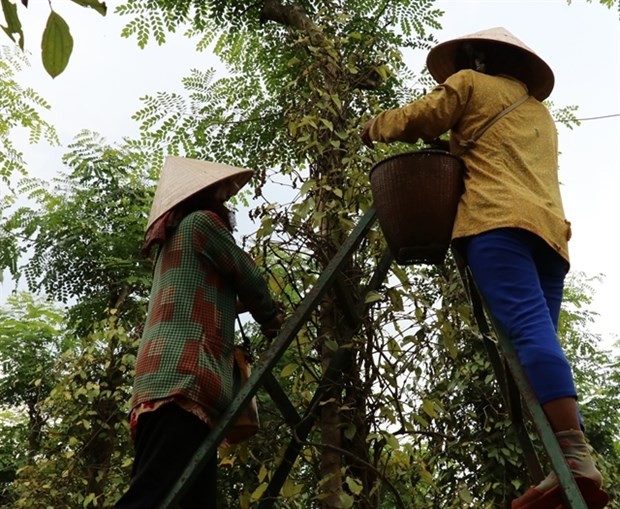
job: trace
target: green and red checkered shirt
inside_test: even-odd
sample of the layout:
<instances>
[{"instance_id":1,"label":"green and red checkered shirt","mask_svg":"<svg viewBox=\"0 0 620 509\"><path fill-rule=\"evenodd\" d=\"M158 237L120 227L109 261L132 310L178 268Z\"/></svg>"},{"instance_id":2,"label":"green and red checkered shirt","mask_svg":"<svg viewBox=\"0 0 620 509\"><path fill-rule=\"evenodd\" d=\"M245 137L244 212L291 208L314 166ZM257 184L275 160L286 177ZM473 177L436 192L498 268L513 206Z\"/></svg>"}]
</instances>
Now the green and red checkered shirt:
<instances>
[{"instance_id":1,"label":"green and red checkered shirt","mask_svg":"<svg viewBox=\"0 0 620 509\"><path fill-rule=\"evenodd\" d=\"M220 217L211 211L196 211L183 219L173 234L161 248L155 267L147 319L138 353L133 395L131 405L132 409L148 407L159 400L170 399L194 403L204 409L212 423L223 413L233 399L233 346L237 297L258 323L266 323L279 312L262 274L250 256L240 248Z\"/></svg>"}]
</instances>

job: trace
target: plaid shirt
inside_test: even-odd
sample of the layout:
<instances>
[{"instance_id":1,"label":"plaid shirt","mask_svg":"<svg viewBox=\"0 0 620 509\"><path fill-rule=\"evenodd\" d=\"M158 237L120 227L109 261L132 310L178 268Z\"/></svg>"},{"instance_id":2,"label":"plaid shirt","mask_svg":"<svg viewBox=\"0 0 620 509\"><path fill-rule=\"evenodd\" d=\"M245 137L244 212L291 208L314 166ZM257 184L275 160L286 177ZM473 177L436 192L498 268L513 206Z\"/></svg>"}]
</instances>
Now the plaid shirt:
<instances>
[{"instance_id":1,"label":"plaid shirt","mask_svg":"<svg viewBox=\"0 0 620 509\"><path fill-rule=\"evenodd\" d=\"M161 248L155 267L147 320L139 348L131 407L135 409L141 405L168 398L188 401L200 405L214 422L229 405L233 397L233 344L237 297L258 323L265 323L276 315L277 309L262 274L250 256L236 245L233 237L217 214L209 211L198 211L187 216Z\"/></svg>"}]
</instances>

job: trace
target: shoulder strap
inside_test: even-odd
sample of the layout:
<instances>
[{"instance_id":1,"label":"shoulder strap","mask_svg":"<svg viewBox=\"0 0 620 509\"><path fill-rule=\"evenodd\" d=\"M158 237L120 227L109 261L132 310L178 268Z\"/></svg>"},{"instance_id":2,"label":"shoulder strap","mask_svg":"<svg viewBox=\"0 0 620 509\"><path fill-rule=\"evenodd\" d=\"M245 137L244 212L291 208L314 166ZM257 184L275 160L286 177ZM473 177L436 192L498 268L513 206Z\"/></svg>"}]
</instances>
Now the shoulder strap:
<instances>
[{"instance_id":1,"label":"shoulder strap","mask_svg":"<svg viewBox=\"0 0 620 509\"><path fill-rule=\"evenodd\" d=\"M476 142L484 133L487 130L495 123L504 116L525 102L530 97L529 93L523 96L503 110L490 120L469 139L460 142L461 150L455 155L460 156L474 146Z\"/></svg>"}]
</instances>

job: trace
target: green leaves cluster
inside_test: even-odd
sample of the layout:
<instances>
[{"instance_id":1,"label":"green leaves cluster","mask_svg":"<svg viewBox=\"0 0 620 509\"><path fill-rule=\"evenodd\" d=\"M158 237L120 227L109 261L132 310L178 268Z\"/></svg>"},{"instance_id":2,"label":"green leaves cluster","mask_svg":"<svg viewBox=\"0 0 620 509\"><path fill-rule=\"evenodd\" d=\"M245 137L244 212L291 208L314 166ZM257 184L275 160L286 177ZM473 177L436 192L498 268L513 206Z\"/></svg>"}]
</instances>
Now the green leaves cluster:
<instances>
[{"instance_id":1,"label":"green leaves cluster","mask_svg":"<svg viewBox=\"0 0 620 509\"><path fill-rule=\"evenodd\" d=\"M47 374L53 386L38 407L45 420L39 431L41 437L39 446L31 461L21 467L11 489L13 501L9 507L34 509L40 507L43 500L46 507L111 507L124 490L132 458L127 421L127 404L130 398L131 376L135 363L136 333L126 329L113 313L94 326L92 332L85 336L75 338L73 347L64 350Z\"/></svg>"},{"instance_id":2,"label":"green leaves cluster","mask_svg":"<svg viewBox=\"0 0 620 509\"><path fill-rule=\"evenodd\" d=\"M0 312L0 359L2 363L0 382L0 406L11 419L2 425L8 438L0 444L0 465L6 474L0 506L5 507L39 508L41 503L54 507L110 507L125 488L132 457L127 418L135 356L145 314L150 281L150 265L140 254L141 242L152 191L148 177L150 159L127 146L111 147L99 136L83 131L63 160L70 171L49 183L34 179L24 179L17 188L29 202L6 210L10 213L0 226L7 234L20 239L19 248L29 251L26 265L16 264L18 276L24 274L31 290L67 304L62 310L26 295L10 298L8 310ZM13 449L13 458L3 452Z\"/></svg>"},{"instance_id":3,"label":"green leaves cluster","mask_svg":"<svg viewBox=\"0 0 620 509\"><path fill-rule=\"evenodd\" d=\"M597 334L590 332L596 317L596 312L592 310L592 300L595 284L602 282L602 275L588 277L582 273L574 273L570 277L564 293L564 303L560 319L560 335L563 346L571 362L580 399L580 411L586 423L586 433L589 441L597 455L597 465L606 480L618 479L620 475L620 414L614 410L620 403L620 395L618 391L620 384L620 374L618 370L620 361L616 352L601 348L602 338ZM616 487L617 483L612 482L606 483L606 488L614 500L620 500L620 493Z\"/></svg>"},{"instance_id":4,"label":"green leaves cluster","mask_svg":"<svg viewBox=\"0 0 620 509\"><path fill-rule=\"evenodd\" d=\"M88 324L101 318L107 308L116 308L134 314L135 304L142 313L142 304L148 293L150 270L148 262L140 257L141 241L152 196L144 176L132 168L138 156L109 147L101 137L84 131L77 138L64 160L71 173L59 176L50 183L32 178L21 180L17 191L31 203L11 210L3 227L6 234L20 239L18 255L30 252L29 262L21 271L31 291L44 291L46 295L60 302L74 301L71 311L73 321Z\"/></svg>"},{"instance_id":5,"label":"green leaves cluster","mask_svg":"<svg viewBox=\"0 0 620 509\"><path fill-rule=\"evenodd\" d=\"M19 470L34 458L40 447L45 416L39 406L54 385L54 381L49 375L57 357L67 344L61 310L28 294L17 294L9 297L5 305L0 311L0 404L3 413L0 423L0 501L3 500Z\"/></svg>"},{"instance_id":6,"label":"green leaves cluster","mask_svg":"<svg viewBox=\"0 0 620 509\"><path fill-rule=\"evenodd\" d=\"M22 153L16 148L11 138L12 134L19 129L25 129L29 135L29 142L33 144L43 140L54 145L58 142L55 130L42 116L45 110L49 110L50 106L44 99L31 88L24 88L16 82L15 76L16 72L26 65L26 58L11 48L0 47L0 95L2 99L0 103L0 183L4 196L11 183L10 178L11 174L25 174L25 164ZM6 256L4 250L0 247L0 258Z\"/></svg>"}]
</instances>

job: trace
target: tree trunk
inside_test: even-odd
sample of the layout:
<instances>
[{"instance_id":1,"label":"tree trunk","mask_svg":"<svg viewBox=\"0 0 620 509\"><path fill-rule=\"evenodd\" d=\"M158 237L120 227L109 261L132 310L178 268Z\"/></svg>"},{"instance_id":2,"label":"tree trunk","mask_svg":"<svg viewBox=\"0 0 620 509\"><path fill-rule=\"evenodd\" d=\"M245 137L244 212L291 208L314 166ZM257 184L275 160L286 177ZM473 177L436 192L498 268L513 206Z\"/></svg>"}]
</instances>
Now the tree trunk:
<instances>
[{"instance_id":1,"label":"tree trunk","mask_svg":"<svg viewBox=\"0 0 620 509\"><path fill-rule=\"evenodd\" d=\"M342 459L340 451L342 443L342 435L340 415L341 397L341 387L337 384L333 384L322 403L320 416L321 434L321 442L324 446L321 452L321 460L320 471L322 479L322 491L325 497L321 502L325 509L341 508L342 476ZM331 294L323 300L321 308L319 337L321 352L321 358L323 373L325 373L333 357L334 352L328 344L328 340L338 343L337 332L336 308L334 300Z\"/></svg>"},{"instance_id":2,"label":"tree trunk","mask_svg":"<svg viewBox=\"0 0 620 509\"><path fill-rule=\"evenodd\" d=\"M348 373L347 393L345 403L351 410L351 423L355 429L355 433L352 438L345 443L345 449L351 453L350 470L352 475L362 483L362 493L356 502L355 509L374 509L378 507L380 489L371 494L377 480L377 472L369 467L373 462L370 457L368 438L369 434L366 403L368 395L365 382L360 375L360 364L358 358L352 363Z\"/></svg>"},{"instance_id":3,"label":"tree trunk","mask_svg":"<svg viewBox=\"0 0 620 509\"><path fill-rule=\"evenodd\" d=\"M100 396L94 403L95 413L92 418L92 435L84 447L83 454L86 459L87 485L87 493L94 493L98 498L102 496L107 482L113 454L117 445L116 430L116 424L125 419L124 414L118 411L118 403L115 398L115 394L123 387L126 382L123 372L122 365L123 354L118 337L115 333L111 338L107 348L108 365L101 377L100 386L106 396ZM120 310L123 306L128 293L125 287L115 299L114 309Z\"/></svg>"},{"instance_id":4,"label":"tree trunk","mask_svg":"<svg viewBox=\"0 0 620 509\"><path fill-rule=\"evenodd\" d=\"M33 461L35 456L40 450L42 432L42 428L45 423L45 420L41 414L37 407L38 401L28 402L28 456L31 462Z\"/></svg>"},{"instance_id":5,"label":"tree trunk","mask_svg":"<svg viewBox=\"0 0 620 509\"><path fill-rule=\"evenodd\" d=\"M338 50L322 29L316 25L300 3L277 0L263 0L260 21L264 23L271 21L291 28L306 35L314 48L322 48L322 52L308 51L308 58L316 60L317 64L315 68L317 83L322 83L326 97L338 97L351 76L344 60L337 59ZM333 207L333 201L341 200L344 177L341 169L345 167L341 160L346 156L346 151L331 147L324 151L319 151L316 159L313 163L310 178L317 182L315 211L325 214L321 222L315 246L315 257L323 271L349 233L342 229L340 211ZM343 431L342 406L343 382L339 381L328 390L320 409L320 423L322 448L320 465L322 504L323 509L337 509L343 506L343 475L345 463L342 455ZM334 355L334 345L341 346L343 326L342 314L334 292L330 292L321 302L318 329L318 347L323 373L325 373ZM320 115L333 126L333 131L346 130L346 122L343 114L338 114L334 108L326 108ZM366 427L360 424L360 452L367 434ZM358 413L356 421L363 423L365 416ZM364 412L365 407L362 403L360 412ZM360 378L357 372L353 380ZM334 193L337 189L341 194Z\"/></svg>"}]
</instances>

